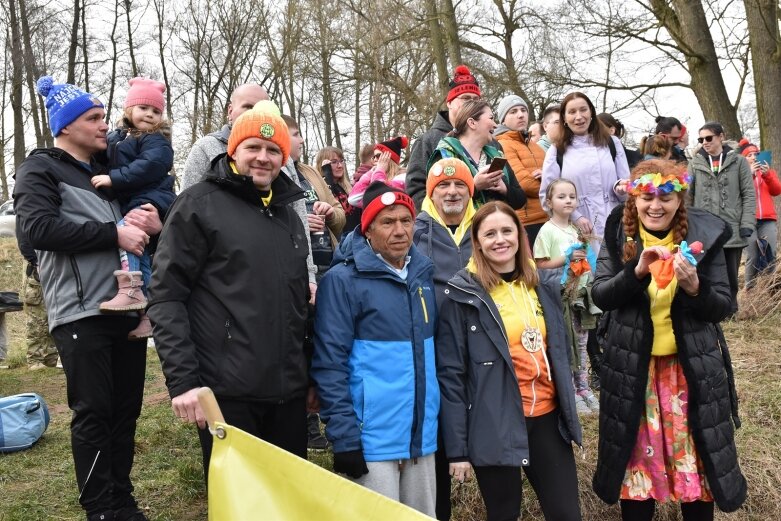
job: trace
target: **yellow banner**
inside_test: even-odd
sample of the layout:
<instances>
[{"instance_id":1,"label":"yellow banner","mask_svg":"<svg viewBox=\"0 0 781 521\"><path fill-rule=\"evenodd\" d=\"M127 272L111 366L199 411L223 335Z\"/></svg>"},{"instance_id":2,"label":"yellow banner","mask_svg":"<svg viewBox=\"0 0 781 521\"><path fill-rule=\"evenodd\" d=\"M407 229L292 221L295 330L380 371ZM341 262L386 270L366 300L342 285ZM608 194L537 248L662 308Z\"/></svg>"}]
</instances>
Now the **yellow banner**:
<instances>
[{"instance_id":1,"label":"yellow banner","mask_svg":"<svg viewBox=\"0 0 781 521\"><path fill-rule=\"evenodd\" d=\"M208 498L208 517L210 521L248 521L261 520L308 521L326 521L373 520L380 521L419 521L432 519L417 511L352 482L236 428L217 422L215 428L224 430L224 439L215 436L209 471Z\"/></svg>"}]
</instances>

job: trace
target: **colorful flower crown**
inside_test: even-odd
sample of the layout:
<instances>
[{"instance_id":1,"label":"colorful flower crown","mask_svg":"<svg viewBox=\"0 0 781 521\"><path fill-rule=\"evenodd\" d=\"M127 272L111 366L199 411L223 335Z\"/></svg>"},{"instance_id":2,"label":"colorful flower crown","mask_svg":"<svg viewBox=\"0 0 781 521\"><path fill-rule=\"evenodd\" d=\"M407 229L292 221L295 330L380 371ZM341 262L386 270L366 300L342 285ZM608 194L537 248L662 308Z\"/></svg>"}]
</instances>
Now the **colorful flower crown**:
<instances>
[{"instance_id":1,"label":"colorful flower crown","mask_svg":"<svg viewBox=\"0 0 781 521\"><path fill-rule=\"evenodd\" d=\"M635 180L631 184L630 194L636 196L642 194L663 195L688 190L691 177L685 172L679 175L663 175L660 173L651 173L645 174Z\"/></svg>"}]
</instances>

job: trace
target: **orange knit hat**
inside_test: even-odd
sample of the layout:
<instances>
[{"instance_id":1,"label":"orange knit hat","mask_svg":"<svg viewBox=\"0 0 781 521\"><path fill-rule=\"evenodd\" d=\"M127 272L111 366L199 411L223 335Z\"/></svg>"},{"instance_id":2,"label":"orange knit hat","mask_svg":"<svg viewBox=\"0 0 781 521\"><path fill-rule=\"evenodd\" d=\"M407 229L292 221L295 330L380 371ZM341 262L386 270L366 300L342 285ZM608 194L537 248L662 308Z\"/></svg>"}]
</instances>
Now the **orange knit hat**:
<instances>
[{"instance_id":1,"label":"orange knit hat","mask_svg":"<svg viewBox=\"0 0 781 521\"><path fill-rule=\"evenodd\" d=\"M238 145L246 139L254 137L273 142L281 149L283 156L283 165L287 162L291 147L289 134L287 125L281 117L279 108L270 100L262 100L255 104L253 108L240 115L233 124L228 141L227 152L232 157Z\"/></svg>"},{"instance_id":2,"label":"orange knit hat","mask_svg":"<svg viewBox=\"0 0 781 521\"><path fill-rule=\"evenodd\" d=\"M430 198L436 185L444 181L459 180L465 183L469 189L470 197L474 196L474 180L470 170L464 162L455 158L443 158L436 162L431 168L428 173L426 185L426 193Z\"/></svg>"}]
</instances>

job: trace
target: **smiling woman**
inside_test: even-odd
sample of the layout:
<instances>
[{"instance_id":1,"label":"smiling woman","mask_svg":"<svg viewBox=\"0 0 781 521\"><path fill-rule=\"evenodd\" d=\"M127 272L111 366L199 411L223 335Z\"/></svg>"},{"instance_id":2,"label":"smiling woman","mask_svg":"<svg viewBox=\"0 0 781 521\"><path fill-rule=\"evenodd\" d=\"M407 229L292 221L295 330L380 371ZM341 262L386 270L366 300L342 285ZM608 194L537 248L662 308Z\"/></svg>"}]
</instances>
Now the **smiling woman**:
<instances>
[{"instance_id":1,"label":"smiling woman","mask_svg":"<svg viewBox=\"0 0 781 521\"><path fill-rule=\"evenodd\" d=\"M493 119L493 114L489 104L480 100L470 100L463 103L456 114L452 131L445 137L441 139L436 149L428 160L427 171L439 160L445 158L457 158L468 166L474 179L474 191L473 202L476 208L489 201L505 201L515 209L521 209L526 203L526 196L510 166L504 161L501 165L494 160L503 159L503 153L492 145L494 132L497 126Z\"/></svg>"},{"instance_id":2,"label":"smiling woman","mask_svg":"<svg viewBox=\"0 0 781 521\"><path fill-rule=\"evenodd\" d=\"M544 163L539 195L544 207L546 187L556 178L568 178L575 184L579 198L579 204L572 216L572 220L584 234L602 237L606 219L612 208L625 198L629 169L624 149L617 137L611 136L606 126L600 122L590 99L584 93L572 92L565 97L561 105L561 117L563 121L563 131L555 142L547 151ZM593 243L594 250L598 251L600 243L597 239Z\"/></svg>"}]
</instances>

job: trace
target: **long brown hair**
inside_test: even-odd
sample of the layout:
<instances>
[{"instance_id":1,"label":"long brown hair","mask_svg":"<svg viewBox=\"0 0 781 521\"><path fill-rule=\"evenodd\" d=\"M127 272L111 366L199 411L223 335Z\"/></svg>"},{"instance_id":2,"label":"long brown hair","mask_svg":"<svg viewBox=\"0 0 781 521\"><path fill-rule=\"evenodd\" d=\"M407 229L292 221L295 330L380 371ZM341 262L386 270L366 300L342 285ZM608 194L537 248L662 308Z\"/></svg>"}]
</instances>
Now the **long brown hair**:
<instances>
[{"instance_id":1,"label":"long brown hair","mask_svg":"<svg viewBox=\"0 0 781 521\"><path fill-rule=\"evenodd\" d=\"M516 213L508 204L500 201L492 201L483 205L475 214L472 221L471 236L473 247L472 257L476 268L475 277L482 286L489 292L502 282L501 274L496 271L487 259L479 246L478 234L483 221L490 215L496 212L504 213L514 222L518 231L518 249L515 256L515 267L512 277L513 281L523 282L529 288L536 287L539 281L538 274L533 261L533 257L528 243L526 231Z\"/></svg>"},{"instance_id":2,"label":"long brown hair","mask_svg":"<svg viewBox=\"0 0 781 521\"><path fill-rule=\"evenodd\" d=\"M344 155L342 150L338 148L330 146L325 146L318 153L315 160L315 168L322 178L323 177L322 164L323 160L329 160L338 159L344 161ZM348 195L352 189L352 185L350 181L346 163L344 165L344 172L342 178L336 181L344 190Z\"/></svg>"},{"instance_id":3,"label":"long brown hair","mask_svg":"<svg viewBox=\"0 0 781 521\"><path fill-rule=\"evenodd\" d=\"M563 130L559 138L555 144L557 149L565 152L569 145L571 145L574 135L572 131L566 123L566 112L568 104L577 99L584 99L589 107L591 116L591 120L587 131L591 138L593 145L599 147L608 147L612 137L607 127L601 122L597 116L596 110L590 99L582 92L575 91L567 94L561 104L560 115Z\"/></svg>"},{"instance_id":4,"label":"long brown hair","mask_svg":"<svg viewBox=\"0 0 781 521\"><path fill-rule=\"evenodd\" d=\"M623 261L626 262L636 257L639 225L639 219L637 209L635 204L636 196L630 194L624 207L622 223L626 240L623 250ZM631 172L630 181L633 181L648 173L659 173L663 175L680 175L682 171L681 166L673 161L657 159L641 161ZM677 192L681 202L672 222L674 244L680 244L685 238L688 231L688 223L684 192Z\"/></svg>"}]
</instances>

